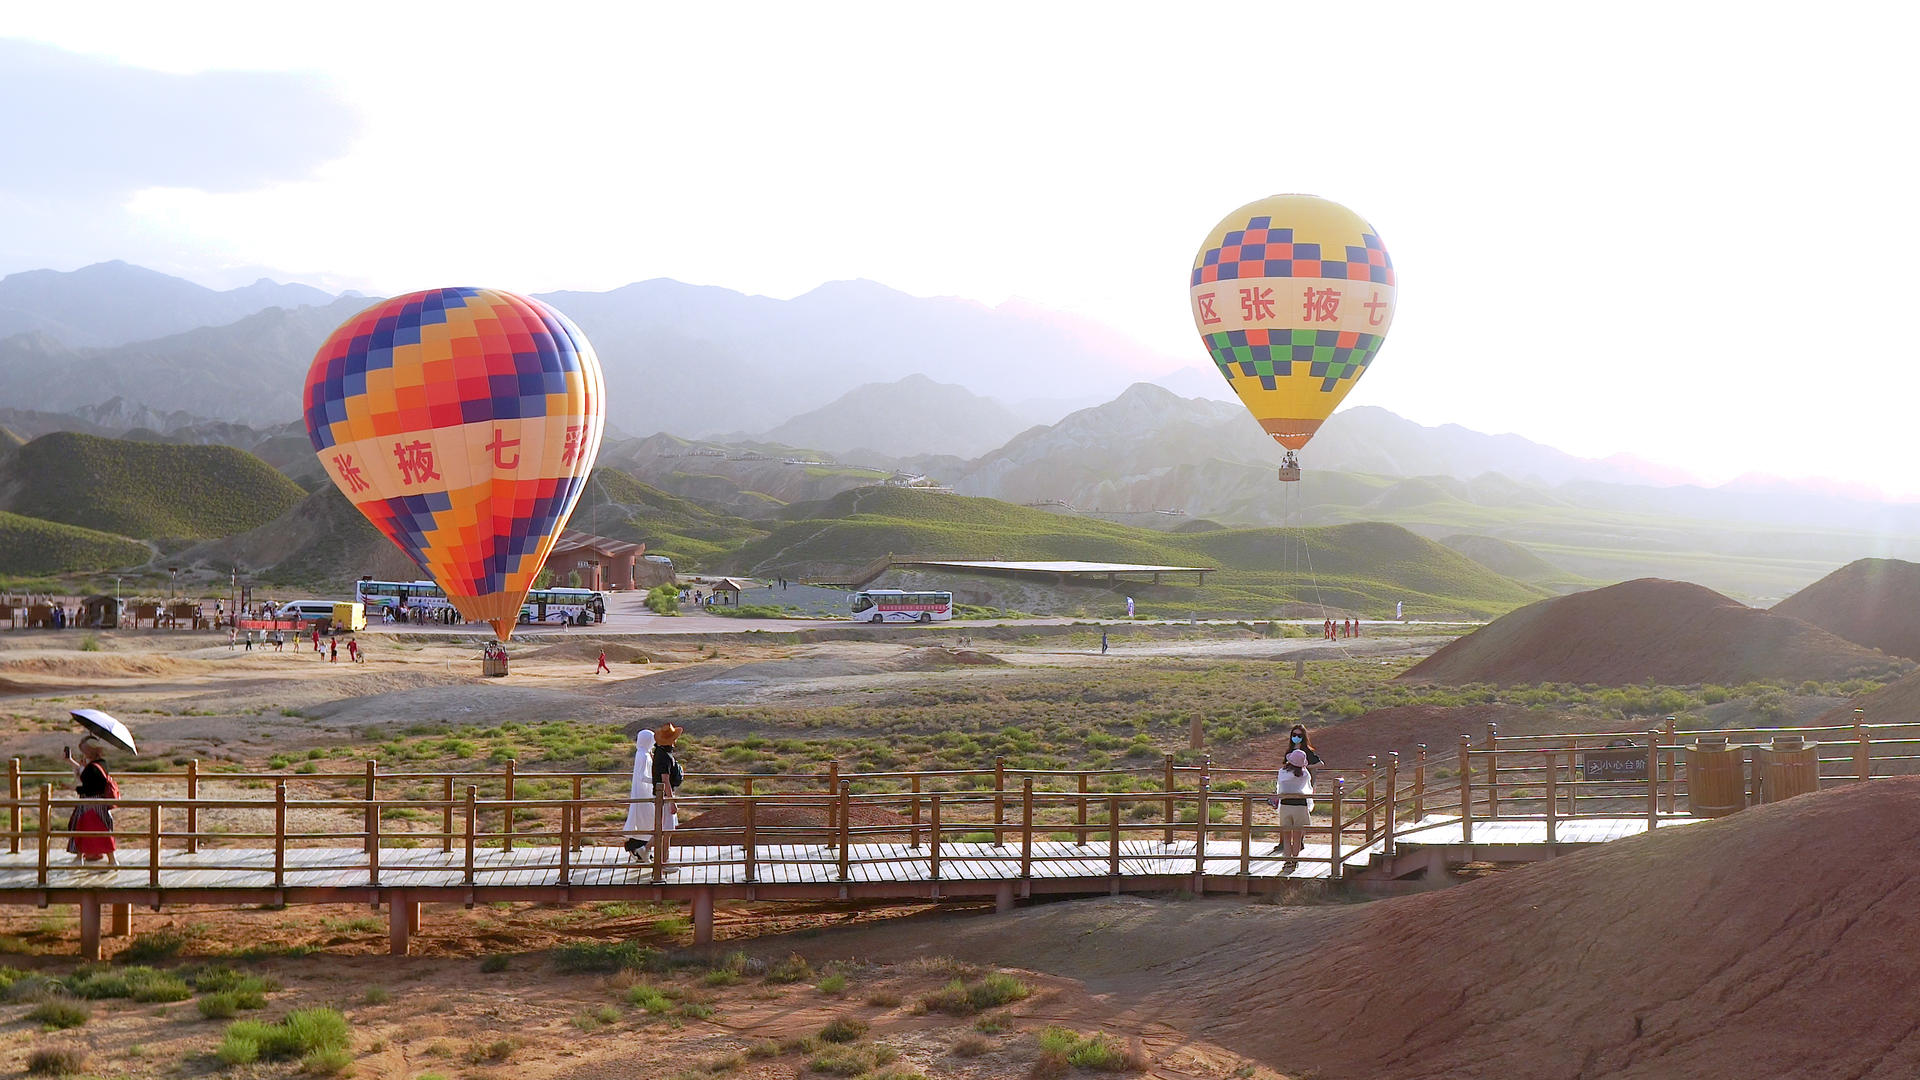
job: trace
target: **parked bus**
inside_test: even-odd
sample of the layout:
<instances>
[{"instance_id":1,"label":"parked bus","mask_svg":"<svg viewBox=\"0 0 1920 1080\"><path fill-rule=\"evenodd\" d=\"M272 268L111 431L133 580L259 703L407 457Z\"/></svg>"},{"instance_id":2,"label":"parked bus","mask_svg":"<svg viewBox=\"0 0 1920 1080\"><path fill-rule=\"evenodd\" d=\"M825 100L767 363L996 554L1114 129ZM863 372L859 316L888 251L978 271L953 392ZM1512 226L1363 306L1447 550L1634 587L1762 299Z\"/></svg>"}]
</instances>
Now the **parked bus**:
<instances>
[{"instance_id":1,"label":"parked bus","mask_svg":"<svg viewBox=\"0 0 1920 1080\"><path fill-rule=\"evenodd\" d=\"M854 621L867 622L917 622L924 623L950 620L953 616L953 595L949 592L914 592L875 589L855 593L851 602L851 614Z\"/></svg>"},{"instance_id":2,"label":"parked bus","mask_svg":"<svg viewBox=\"0 0 1920 1080\"><path fill-rule=\"evenodd\" d=\"M362 579L356 583L355 597L370 612L386 609L397 614L404 609L415 621L436 622L451 605L438 585L430 581L399 582ZM529 623L586 625L604 618L606 602L603 592L580 588L533 589L520 610L519 622Z\"/></svg>"}]
</instances>

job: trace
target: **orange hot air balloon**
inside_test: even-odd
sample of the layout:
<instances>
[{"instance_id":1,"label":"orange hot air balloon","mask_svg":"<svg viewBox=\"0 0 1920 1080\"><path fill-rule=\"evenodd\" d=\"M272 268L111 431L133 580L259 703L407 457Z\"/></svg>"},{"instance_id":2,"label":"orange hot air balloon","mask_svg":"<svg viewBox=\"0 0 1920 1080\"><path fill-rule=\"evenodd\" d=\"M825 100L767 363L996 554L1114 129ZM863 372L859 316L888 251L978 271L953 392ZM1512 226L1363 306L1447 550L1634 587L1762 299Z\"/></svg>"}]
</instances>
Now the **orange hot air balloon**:
<instances>
[{"instance_id":1,"label":"orange hot air balloon","mask_svg":"<svg viewBox=\"0 0 1920 1080\"><path fill-rule=\"evenodd\" d=\"M1190 301L1197 329L1215 363L1253 417L1287 452L1281 479L1299 479L1295 457L1369 367L1392 323L1397 284L1391 259L1372 226L1342 205L1310 195L1275 195L1236 209L1212 230L1196 256L1190 279Z\"/></svg>"},{"instance_id":2,"label":"orange hot air balloon","mask_svg":"<svg viewBox=\"0 0 1920 1080\"><path fill-rule=\"evenodd\" d=\"M319 349L308 373L303 409L311 442L330 478L369 520L431 576L467 620L490 622L500 640L507 640L526 597L577 501L596 458L604 428L604 381L596 355L583 333L562 314L540 301L496 289L448 288L413 293L377 303L340 325Z\"/></svg>"}]
</instances>

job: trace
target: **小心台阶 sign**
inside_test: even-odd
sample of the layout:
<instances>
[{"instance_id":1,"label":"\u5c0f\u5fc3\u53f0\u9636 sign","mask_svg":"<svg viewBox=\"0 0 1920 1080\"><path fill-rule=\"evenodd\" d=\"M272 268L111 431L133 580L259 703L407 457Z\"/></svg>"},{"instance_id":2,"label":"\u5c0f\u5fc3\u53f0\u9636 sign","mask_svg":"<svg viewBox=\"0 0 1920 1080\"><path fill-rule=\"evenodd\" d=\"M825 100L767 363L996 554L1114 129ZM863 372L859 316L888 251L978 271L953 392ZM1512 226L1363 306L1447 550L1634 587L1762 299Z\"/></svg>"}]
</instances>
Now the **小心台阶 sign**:
<instances>
[{"instance_id":1,"label":"\u5c0f\u5fc3\u53f0\u9636 sign","mask_svg":"<svg viewBox=\"0 0 1920 1080\"><path fill-rule=\"evenodd\" d=\"M1585 751L1581 763L1581 778L1585 780L1631 780L1646 781L1648 774L1648 754L1646 750L1637 748L1622 748L1618 749L1598 749Z\"/></svg>"}]
</instances>

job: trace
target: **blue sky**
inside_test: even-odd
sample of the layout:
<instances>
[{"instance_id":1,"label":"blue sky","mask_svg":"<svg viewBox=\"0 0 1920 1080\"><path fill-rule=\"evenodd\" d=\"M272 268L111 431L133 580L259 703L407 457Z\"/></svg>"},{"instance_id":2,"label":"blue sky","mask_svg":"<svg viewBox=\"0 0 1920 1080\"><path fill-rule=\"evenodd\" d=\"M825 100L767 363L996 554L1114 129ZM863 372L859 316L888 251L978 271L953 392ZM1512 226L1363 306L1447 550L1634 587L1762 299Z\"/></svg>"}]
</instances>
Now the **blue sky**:
<instances>
[{"instance_id":1,"label":"blue sky","mask_svg":"<svg viewBox=\"0 0 1920 1080\"><path fill-rule=\"evenodd\" d=\"M1915 294L1920 223L1910 191L1913 15L1896 6L1837 3L1798 9L1717 5L1115 4L831 5L459 5L66 5L29 0L0 15L0 273L122 258L220 286L268 275L382 293L462 281L526 290L602 289L657 276L790 297L827 280L865 276L917 294L1024 300L1092 317L1187 364L1204 365L1182 287L1194 248L1225 211L1273 191L1314 191L1370 218L1393 253L1403 285L1392 338L1348 404L1379 404L1421 421L1516 432L1590 456L1626 450L1719 480L1750 470L1838 477L1920 494L1905 465L1916 345L1894 325Z\"/></svg>"}]
</instances>

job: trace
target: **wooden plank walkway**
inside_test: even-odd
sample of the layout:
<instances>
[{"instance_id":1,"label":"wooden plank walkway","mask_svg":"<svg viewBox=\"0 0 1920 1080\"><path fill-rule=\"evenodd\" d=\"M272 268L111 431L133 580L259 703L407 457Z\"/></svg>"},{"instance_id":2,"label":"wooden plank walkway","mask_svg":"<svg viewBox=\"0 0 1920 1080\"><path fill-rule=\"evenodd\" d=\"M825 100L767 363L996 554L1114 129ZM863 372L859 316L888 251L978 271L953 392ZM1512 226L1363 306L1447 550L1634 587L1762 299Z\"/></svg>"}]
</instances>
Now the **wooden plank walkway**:
<instances>
[{"instance_id":1,"label":"wooden plank walkway","mask_svg":"<svg viewBox=\"0 0 1920 1080\"><path fill-rule=\"evenodd\" d=\"M279 883L271 849L211 848L199 851L163 850L158 891L316 889L446 890L527 888L664 887L852 886L948 883L1108 881L1151 880L1161 889L1165 879L1195 874L1195 841L1123 840L1116 868L1107 842L1034 841L1024 879L1020 844L941 843L939 877L933 876L930 849L892 842L849 845L847 879L840 880L838 850L824 845L761 845L754 850L754 875L747 877L742 847L671 846L664 879L654 882L651 865L637 863L617 846L589 846L567 854L568 880L561 882L562 851L554 845L475 849L473 881L466 880L464 850L381 847L377 876L370 874L368 853L359 848L288 848ZM38 885L38 852L0 853L0 892L55 891L155 891L146 851L129 848L114 868L78 866L64 852L50 858L47 885ZM1317 880L1330 877L1330 846L1310 842L1299 862L1288 866L1264 838L1253 845L1244 876L1259 879ZM1598 844L1647 831L1645 816L1567 819L1556 823L1557 846ZM1545 821L1479 818L1472 826L1473 847L1525 848L1547 845ZM1458 819L1434 816L1402 826L1395 835L1399 849L1466 846ZM1208 877L1241 877L1242 849L1239 839L1209 838L1203 866ZM1342 854L1348 873L1363 870L1381 850L1379 843ZM1661 828L1692 823L1692 817L1662 815Z\"/></svg>"}]
</instances>

